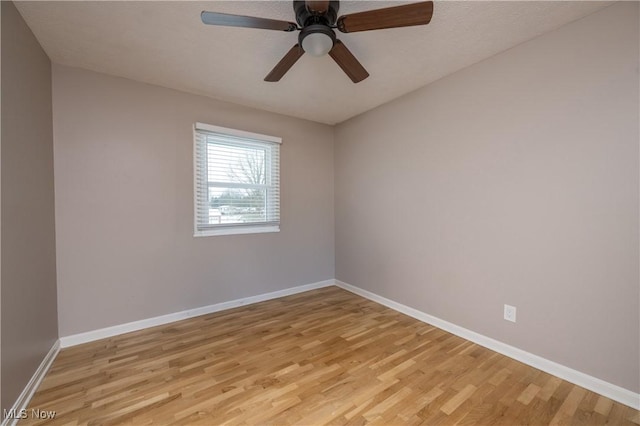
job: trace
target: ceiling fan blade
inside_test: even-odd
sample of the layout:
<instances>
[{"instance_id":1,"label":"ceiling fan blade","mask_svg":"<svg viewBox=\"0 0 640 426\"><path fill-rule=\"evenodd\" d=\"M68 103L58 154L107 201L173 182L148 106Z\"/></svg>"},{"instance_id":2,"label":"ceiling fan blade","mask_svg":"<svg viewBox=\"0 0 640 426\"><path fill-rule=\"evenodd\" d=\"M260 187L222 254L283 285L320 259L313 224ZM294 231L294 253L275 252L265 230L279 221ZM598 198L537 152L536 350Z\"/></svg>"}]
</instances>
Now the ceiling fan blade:
<instances>
[{"instance_id":1,"label":"ceiling fan blade","mask_svg":"<svg viewBox=\"0 0 640 426\"><path fill-rule=\"evenodd\" d=\"M318 1L310 0L306 0L305 2L307 10L312 13L317 14L323 14L328 10L329 6L329 0L316 0Z\"/></svg>"},{"instance_id":2,"label":"ceiling fan blade","mask_svg":"<svg viewBox=\"0 0 640 426\"><path fill-rule=\"evenodd\" d=\"M204 24L211 25L254 28L285 31L289 32L299 29L295 23L271 19L228 14L204 11L201 14L201 19Z\"/></svg>"},{"instance_id":3,"label":"ceiling fan blade","mask_svg":"<svg viewBox=\"0 0 640 426\"><path fill-rule=\"evenodd\" d=\"M328 53L334 60L351 79L355 84L367 78L369 74L360 63L340 40L336 40L332 50Z\"/></svg>"},{"instance_id":4,"label":"ceiling fan blade","mask_svg":"<svg viewBox=\"0 0 640 426\"><path fill-rule=\"evenodd\" d=\"M430 22L433 12L433 1L422 2L368 11L346 15L340 17L337 22L337 26L340 31L345 33L372 30L428 24Z\"/></svg>"},{"instance_id":5,"label":"ceiling fan blade","mask_svg":"<svg viewBox=\"0 0 640 426\"><path fill-rule=\"evenodd\" d=\"M286 73L297 61L304 53L304 51L299 44L293 46L279 62L265 78L264 81L272 82L276 82L280 80Z\"/></svg>"}]
</instances>

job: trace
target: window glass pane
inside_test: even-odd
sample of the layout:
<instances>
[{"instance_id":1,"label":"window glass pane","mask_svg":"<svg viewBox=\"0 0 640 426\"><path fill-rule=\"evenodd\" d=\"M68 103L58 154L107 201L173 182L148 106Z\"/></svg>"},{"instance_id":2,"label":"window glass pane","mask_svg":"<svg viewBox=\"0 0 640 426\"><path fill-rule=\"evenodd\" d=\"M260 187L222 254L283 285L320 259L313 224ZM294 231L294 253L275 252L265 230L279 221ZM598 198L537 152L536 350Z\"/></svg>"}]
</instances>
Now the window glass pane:
<instances>
[{"instance_id":1,"label":"window glass pane","mask_svg":"<svg viewBox=\"0 0 640 426\"><path fill-rule=\"evenodd\" d=\"M209 182L229 182L247 184L266 185L266 175L265 171L266 161L266 149L262 148L230 146L209 142L207 148L208 178Z\"/></svg>"},{"instance_id":2,"label":"window glass pane","mask_svg":"<svg viewBox=\"0 0 640 426\"><path fill-rule=\"evenodd\" d=\"M209 186L209 224L227 224L240 223L267 222L267 217L265 204L267 189L254 189L232 188L216 186Z\"/></svg>"}]
</instances>

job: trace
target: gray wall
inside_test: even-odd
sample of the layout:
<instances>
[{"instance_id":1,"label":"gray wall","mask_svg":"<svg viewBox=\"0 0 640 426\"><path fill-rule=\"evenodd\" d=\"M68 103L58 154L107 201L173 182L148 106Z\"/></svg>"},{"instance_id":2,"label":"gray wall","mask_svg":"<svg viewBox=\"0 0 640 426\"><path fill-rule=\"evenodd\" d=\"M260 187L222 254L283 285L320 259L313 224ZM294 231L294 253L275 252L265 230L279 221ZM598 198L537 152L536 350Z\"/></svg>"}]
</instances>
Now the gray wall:
<instances>
[{"instance_id":1,"label":"gray wall","mask_svg":"<svg viewBox=\"0 0 640 426\"><path fill-rule=\"evenodd\" d=\"M640 321L638 211L639 198L638 3L619 3L438 81L418 91L341 124L336 128L336 278L636 392L640 391L639 350ZM517 324L502 320L504 303L517 306Z\"/></svg>"},{"instance_id":2,"label":"gray wall","mask_svg":"<svg viewBox=\"0 0 640 426\"><path fill-rule=\"evenodd\" d=\"M51 83L51 63L11 2L3 1L2 6L1 43L2 67L1 122L2 155L1 160L1 298L2 302L1 357L2 408L10 408L58 337L57 328L55 244Z\"/></svg>"},{"instance_id":3,"label":"gray wall","mask_svg":"<svg viewBox=\"0 0 640 426\"><path fill-rule=\"evenodd\" d=\"M59 330L63 336L334 278L333 161L333 127L217 101L207 98L83 70L53 65L53 85ZM193 238L193 205L192 126L196 121L282 137L281 160L281 232L274 233Z\"/></svg>"}]
</instances>

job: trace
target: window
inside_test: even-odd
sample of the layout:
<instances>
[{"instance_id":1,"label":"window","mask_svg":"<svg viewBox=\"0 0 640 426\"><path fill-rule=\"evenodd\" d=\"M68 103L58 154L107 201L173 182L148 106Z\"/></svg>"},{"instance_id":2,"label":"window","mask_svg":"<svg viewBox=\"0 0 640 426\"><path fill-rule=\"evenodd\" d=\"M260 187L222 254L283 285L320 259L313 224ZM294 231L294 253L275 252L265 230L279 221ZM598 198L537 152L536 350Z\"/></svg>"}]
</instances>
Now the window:
<instances>
[{"instance_id":1,"label":"window","mask_svg":"<svg viewBox=\"0 0 640 426\"><path fill-rule=\"evenodd\" d=\"M268 232L278 232L280 223L279 212L280 199L279 172L279 152L281 138L219 127L200 123L195 123L194 137L195 236L202 236Z\"/></svg>"}]
</instances>

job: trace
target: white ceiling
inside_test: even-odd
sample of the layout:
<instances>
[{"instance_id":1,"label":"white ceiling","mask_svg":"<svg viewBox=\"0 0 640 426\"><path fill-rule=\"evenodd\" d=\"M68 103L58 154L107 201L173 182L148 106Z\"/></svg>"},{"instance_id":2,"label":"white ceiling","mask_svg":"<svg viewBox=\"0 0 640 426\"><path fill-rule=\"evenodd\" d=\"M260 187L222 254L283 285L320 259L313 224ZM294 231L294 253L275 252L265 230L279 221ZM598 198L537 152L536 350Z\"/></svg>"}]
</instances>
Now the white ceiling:
<instances>
[{"instance_id":1,"label":"white ceiling","mask_svg":"<svg viewBox=\"0 0 640 426\"><path fill-rule=\"evenodd\" d=\"M264 77L297 40L297 34L265 30L208 26L200 22L200 11L206 10L295 21L291 1L223 1L63 2L16 2L17 7L53 62L92 70L329 124L338 123L525 41L612 4L603 2L539 2L516 2L444 1L435 3L433 18L430 25L338 35L369 72L371 77L355 85L328 56L318 58L304 55L278 84L263 82ZM372 1L342 1L340 14L391 6L408 2Z\"/></svg>"}]
</instances>

